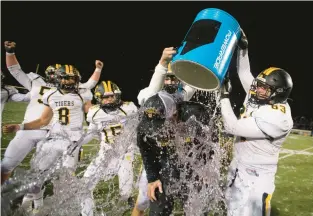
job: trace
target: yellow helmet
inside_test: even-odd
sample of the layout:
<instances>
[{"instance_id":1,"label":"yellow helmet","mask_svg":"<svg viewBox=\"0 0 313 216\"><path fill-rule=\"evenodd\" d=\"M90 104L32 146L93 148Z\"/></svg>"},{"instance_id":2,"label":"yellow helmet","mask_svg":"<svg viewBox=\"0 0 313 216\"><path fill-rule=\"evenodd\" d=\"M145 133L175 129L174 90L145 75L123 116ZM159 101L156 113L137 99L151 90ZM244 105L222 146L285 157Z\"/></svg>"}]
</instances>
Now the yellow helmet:
<instances>
[{"instance_id":1,"label":"yellow helmet","mask_svg":"<svg viewBox=\"0 0 313 216\"><path fill-rule=\"evenodd\" d=\"M109 107L115 106L119 106L121 103L121 93L122 93L118 86L113 82L109 80L107 81L103 81L95 87L94 96L98 103L105 107L106 106L111 106ZM102 99L108 96L115 96L115 101L111 104L102 104Z\"/></svg>"},{"instance_id":2,"label":"yellow helmet","mask_svg":"<svg viewBox=\"0 0 313 216\"><path fill-rule=\"evenodd\" d=\"M45 73L45 77L46 75L45 81L52 84L56 84L57 80L56 70L61 67L61 64L52 64L54 65L50 65L46 68Z\"/></svg>"},{"instance_id":3,"label":"yellow helmet","mask_svg":"<svg viewBox=\"0 0 313 216\"><path fill-rule=\"evenodd\" d=\"M59 86L61 89L70 90L78 90L78 86L81 79L81 76L77 68L76 68L72 65L61 65L61 67L57 68L55 73L57 77ZM71 84L62 84L61 80L63 79L74 79L75 81L75 83Z\"/></svg>"}]
</instances>

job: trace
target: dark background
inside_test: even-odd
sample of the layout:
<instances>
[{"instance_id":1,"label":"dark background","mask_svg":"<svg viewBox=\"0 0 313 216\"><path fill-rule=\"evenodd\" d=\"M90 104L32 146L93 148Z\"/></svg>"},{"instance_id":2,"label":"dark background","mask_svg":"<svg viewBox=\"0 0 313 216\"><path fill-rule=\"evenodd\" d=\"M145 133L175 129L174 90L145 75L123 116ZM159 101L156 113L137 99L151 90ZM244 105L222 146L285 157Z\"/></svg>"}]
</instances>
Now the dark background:
<instances>
[{"instance_id":1,"label":"dark background","mask_svg":"<svg viewBox=\"0 0 313 216\"><path fill-rule=\"evenodd\" d=\"M137 102L137 95L140 90L148 85L154 69L160 58L163 48L180 45L198 12L206 8L219 8L228 12L236 18L247 35L249 40L249 53L252 72L255 76L264 69L271 66L284 68L291 74L294 84L294 88L289 102L292 108L293 117L300 116L313 117L312 93L313 63L313 6L311 2L177 2L59 2L5 2L1 1L1 69L6 72L3 44L4 40L11 40L17 43L16 54L24 72L36 72L36 65L40 63L39 74L43 75L46 67L52 63L73 64L78 68L83 76L83 81L87 81L94 70L94 63L97 58L105 63L101 78L115 81L123 91L123 99ZM234 60L230 67L231 77L233 85L232 99L238 109L243 101L245 94L236 75ZM12 84L18 84L12 77L8 76L7 83Z\"/></svg>"}]
</instances>

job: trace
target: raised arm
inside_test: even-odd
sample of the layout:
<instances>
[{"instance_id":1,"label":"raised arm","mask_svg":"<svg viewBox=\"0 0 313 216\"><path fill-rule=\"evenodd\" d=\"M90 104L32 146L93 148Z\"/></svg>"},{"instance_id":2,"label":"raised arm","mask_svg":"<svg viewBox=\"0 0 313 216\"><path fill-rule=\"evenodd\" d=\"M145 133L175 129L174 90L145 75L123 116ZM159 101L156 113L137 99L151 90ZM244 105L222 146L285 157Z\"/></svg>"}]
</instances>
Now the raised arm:
<instances>
[{"instance_id":1,"label":"raised arm","mask_svg":"<svg viewBox=\"0 0 313 216\"><path fill-rule=\"evenodd\" d=\"M161 57L158 64L155 68L154 74L152 76L149 86L145 88L140 91L137 97L139 105L142 105L147 99L155 94L161 90L164 84L164 79L168 69L168 65L171 60L173 56L176 52L173 47L169 47L164 49Z\"/></svg>"},{"instance_id":2,"label":"raised arm","mask_svg":"<svg viewBox=\"0 0 313 216\"><path fill-rule=\"evenodd\" d=\"M242 35L240 40L239 47L237 53L237 71L239 78L246 93L248 94L252 83L254 79L254 78L251 72L249 59L248 52L248 41L246 36L242 30Z\"/></svg>"},{"instance_id":3,"label":"raised arm","mask_svg":"<svg viewBox=\"0 0 313 216\"><path fill-rule=\"evenodd\" d=\"M79 88L84 88L91 89L95 87L98 82L100 78L103 66L103 62L99 61L101 60L96 60L95 65L96 67L94 72L87 82L80 84Z\"/></svg>"},{"instance_id":4,"label":"raised arm","mask_svg":"<svg viewBox=\"0 0 313 216\"><path fill-rule=\"evenodd\" d=\"M30 91L31 89L31 80L21 68L15 54L15 50L16 44L15 42L5 41L4 46L5 46L6 54L6 64L9 71L16 80L23 86Z\"/></svg>"},{"instance_id":5,"label":"raised arm","mask_svg":"<svg viewBox=\"0 0 313 216\"><path fill-rule=\"evenodd\" d=\"M238 48L237 63L237 72L242 85L246 93L248 94L252 83L254 79L254 78L251 72L250 67L249 59L248 54L248 49L244 50Z\"/></svg>"}]
</instances>

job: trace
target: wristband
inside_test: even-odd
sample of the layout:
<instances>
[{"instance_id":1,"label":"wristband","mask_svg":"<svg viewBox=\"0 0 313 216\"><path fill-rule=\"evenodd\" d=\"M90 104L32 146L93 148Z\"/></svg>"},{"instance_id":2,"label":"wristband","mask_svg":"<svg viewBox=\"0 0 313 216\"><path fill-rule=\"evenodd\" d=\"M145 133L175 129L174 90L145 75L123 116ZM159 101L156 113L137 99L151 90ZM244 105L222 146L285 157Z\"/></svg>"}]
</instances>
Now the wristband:
<instances>
[{"instance_id":1,"label":"wristband","mask_svg":"<svg viewBox=\"0 0 313 216\"><path fill-rule=\"evenodd\" d=\"M19 124L20 130L24 130L24 124Z\"/></svg>"},{"instance_id":2,"label":"wristband","mask_svg":"<svg viewBox=\"0 0 313 216\"><path fill-rule=\"evenodd\" d=\"M100 73L102 72L102 69L98 68L97 69L96 67L95 72Z\"/></svg>"},{"instance_id":3,"label":"wristband","mask_svg":"<svg viewBox=\"0 0 313 216\"><path fill-rule=\"evenodd\" d=\"M13 53L10 53L6 52L6 55L9 56L15 55L14 51Z\"/></svg>"}]
</instances>

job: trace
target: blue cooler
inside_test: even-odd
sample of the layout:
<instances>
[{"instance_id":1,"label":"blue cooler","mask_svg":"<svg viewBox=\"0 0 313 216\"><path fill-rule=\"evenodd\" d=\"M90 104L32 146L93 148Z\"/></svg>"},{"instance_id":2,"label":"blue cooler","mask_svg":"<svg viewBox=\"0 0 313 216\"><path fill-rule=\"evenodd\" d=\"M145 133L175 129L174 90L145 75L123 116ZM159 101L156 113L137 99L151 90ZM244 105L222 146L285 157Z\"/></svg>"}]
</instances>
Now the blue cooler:
<instances>
[{"instance_id":1,"label":"blue cooler","mask_svg":"<svg viewBox=\"0 0 313 216\"><path fill-rule=\"evenodd\" d=\"M183 82L199 90L211 91L219 89L227 72L232 56L241 35L240 27L237 21L229 14L222 10L213 8L209 8L203 10L199 13L194 21L172 61L171 67L174 74Z\"/></svg>"}]
</instances>

